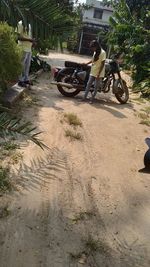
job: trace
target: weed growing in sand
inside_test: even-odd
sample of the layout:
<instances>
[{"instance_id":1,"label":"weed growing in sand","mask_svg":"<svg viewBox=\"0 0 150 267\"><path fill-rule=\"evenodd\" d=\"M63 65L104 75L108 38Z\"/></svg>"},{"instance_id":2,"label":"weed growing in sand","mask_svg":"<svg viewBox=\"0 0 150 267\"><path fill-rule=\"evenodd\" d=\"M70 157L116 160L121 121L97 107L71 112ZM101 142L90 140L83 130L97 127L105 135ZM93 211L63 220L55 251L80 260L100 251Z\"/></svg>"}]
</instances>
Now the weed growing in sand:
<instances>
[{"instance_id":1,"label":"weed growing in sand","mask_svg":"<svg viewBox=\"0 0 150 267\"><path fill-rule=\"evenodd\" d=\"M90 258L90 257L94 257L95 253L100 253L102 255L108 256L110 252L110 248L106 243L101 240L95 240L90 234L87 239L87 240L84 241L84 245L83 249L79 252L72 253L68 253L70 254L70 258L74 261L76 261L81 264L85 264Z\"/></svg>"},{"instance_id":2,"label":"weed growing in sand","mask_svg":"<svg viewBox=\"0 0 150 267\"><path fill-rule=\"evenodd\" d=\"M92 212L88 211L83 211L81 212L75 216L72 220L74 223L78 223L79 221L83 221L91 218L96 215Z\"/></svg>"},{"instance_id":3,"label":"weed growing in sand","mask_svg":"<svg viewBox=\"0 0 150 267\"><path fill-rule=\"evenodd\" d=\"M97 252L97 251L102 254L104 254L108 253L109 248L107 244L101 240L97 240L95 239L90 235L89 234L87 241L86 239L85 244L86 252L87 250L89 254L92 253Z\"/></svg>"},{"instance_id":4,"label":"weed growing in sand","mask_svg":"<svg viewBox=\"0 0 150 267\"><path fill-rule=\"evenodd\" d=\"M78 126L82 127L82 123L80 119L76 114L72 113L65 113L64 116L65 121L70 125L77 127Z\"/></svg>"},{"instance_id":5,"label":"weed growing in sand","mask_svg":"<svg viewBox=\"0 0 150 267\"><path fill-rule=\"evenodd\" d=\"M6 206L1 208L0 209L0 219L2 219L6 217L10 214L10 211L8 210L8 206Z\"/></svg>"},{"instance_id":6,"label":"weed growing in sand","mask_svg":"<svg viewBox=\"0 0 150 267\"><path fill-rule=\"evenodd\" d=\"M149 116L150 114L150 107L148 106L143 109L141 110L144 112Z\"/></svg>"},{"instance_id":7,"label":"weed growing in sand","mask_svg":"<svg viewBox=\"0 0 150 267\"><path fill-rule=\"evenodd\" d=\"M11 162L12 164L16 164L19 163L20 160L22 160L23 156L21 153L18 152L14 153L11 157Z\"/></svg>"},{"instance_id":8,"label":"weed growing in sand","mask_svg":"<svg viewBox=\"0 0 150 267\"><path fill-rule=\"evenodd\" d=\"M146 107L140 111L143 111L139 113L138 116L141 120L140 123L141 124L145 125L150 126L150 107Z\"/></svg>"},{"instance_id":9,"label":"weed growing in sand","mask_svg":"<svg viewBox=\"0 0 150 267\"><path fill-rule=\"evenodd\" d=\"M94 252L98 250L99 248L99 241L94 239L91 235L89 236L88 237L88 238L85 243L85 245L86 249L92 252Z\"/></svg>"},{"instance_id":10,"label":"weed growing in sand","mask_svg":"<svg viewBox=\"0 0 150 267\"><path fill-rule=\"evenodd\" d=\"M38 107L39 103L39 99L36 97L32 95L26 94L28 93L24 93L23 96L23 100L24 106L25 104L28 108L29 107L33 105L37 105Z\"/></svg>"},{"instance_id":11,"label":"weed growing in sand","mask_svg":"<svg viewBox=\"0 0 150 267\"><path fill-rule=\"evenodd\" d=\"M70 252L69 254L70 254L71 259L76 260L80 259L82 255L82 252L74 253Z\"/></svg>"},{"instance_id":12,"label":"weed growing in sand","mask_svg":"<svg viewBox=\"0 0 150 267\"><path fill-rule=\"evenodd\" d=\"M73 141L73 140L77 140L81 141L82 139L82 135L79 133L68 129L66 130L65 131L65 136L68 137Z\"/></svg>"},{"instance_id":13,"label":"weed growing in sand","mask_svg":"<svg viewBox=\"0 0 150 267\"><path fill-rule=\"evenodd\" d=\"M10 151L15 150L20 148L20 146L19 145L12 142L8 142L10 141L6 142L3 144L3 148L6 150Z\"/></svg>"},{"instance_id":14,"label":"weed growing in sand","mask_svg":"<svg viewBox=\"0 0 150 267\"><path fill-rule=\"evenodd\" d=\"M148 126L150 126L150 120L148 119L143 119L145 120L141 120L140 123L141 124Z\"/></svg>"},{"instance_id":15,"label":"weed growing in sand","mask_svg":"<svg viewBox=\"0 0 150 267\"><path fill-rule=\"evenodd\" d=\"M133 101L138 102L140 104L144 104L145 102L145 100L141 97L137 97L139 98L134 98Z\"/></svg>"}]
</instances>

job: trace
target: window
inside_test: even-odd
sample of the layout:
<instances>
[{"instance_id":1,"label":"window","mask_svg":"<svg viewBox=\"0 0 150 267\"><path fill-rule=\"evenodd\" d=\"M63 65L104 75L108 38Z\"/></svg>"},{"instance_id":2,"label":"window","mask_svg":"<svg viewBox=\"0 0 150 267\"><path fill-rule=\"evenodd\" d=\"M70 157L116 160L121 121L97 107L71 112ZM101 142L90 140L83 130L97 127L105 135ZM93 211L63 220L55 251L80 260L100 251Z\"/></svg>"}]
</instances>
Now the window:
<instances>
[{"instance_id":1,"label":"window","mask_svg":"<svg viewBox=\"0 0 150 267\"><path fill-rule=\"evenodd\" d=\"M98 8L95 8L94 11L94 18L98 19L102 19L103 14L103 10Z\"/></svg>"}]
</instances>

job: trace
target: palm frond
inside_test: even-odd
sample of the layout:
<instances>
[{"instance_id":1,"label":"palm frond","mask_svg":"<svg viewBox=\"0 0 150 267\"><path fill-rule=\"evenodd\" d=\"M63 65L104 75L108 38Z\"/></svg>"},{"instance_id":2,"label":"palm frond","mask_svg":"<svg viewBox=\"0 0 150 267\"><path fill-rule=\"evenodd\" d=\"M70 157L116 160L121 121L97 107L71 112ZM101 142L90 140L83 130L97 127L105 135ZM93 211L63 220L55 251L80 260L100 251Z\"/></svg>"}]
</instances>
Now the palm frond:
<instances>
[{"instance_id":1,"label":"palm frond","mask_svg":"<svg viewBox=\"0 0 150 267\"><path fill-rule=\"evenodd\" d=\"M71 33L75 24L73 18L73 12L72 16L65 10L69 10L69 2L65 1L60 3L56 0L43 0L41 5L41 0L33 0L35 1L27 0L18 1L6 0L2 0L0 4L0 21L6 21L15 28L21 18L25 24L31 23L35 39L36 38L45 39L51 36L57 36Z\"/></svg>"},{"instance_id":2,"label":"palm frond","mask_svg":"<svg viewBox=\"0 0 150 267\"><path fill-rule=\"evenodd\" d=\"M48 147L37 137L43 132L34 132L38 129L37 128L33 126L31 122L22 122L22 120L14 117L10 117L10 115L5 112L1 112L3 113L0 113L0 138L5 139L6 139L9 137L18 138L18 134L19 135L23 136L26 140L30 140L43 149Z\"/></svg>"}]
</instances>

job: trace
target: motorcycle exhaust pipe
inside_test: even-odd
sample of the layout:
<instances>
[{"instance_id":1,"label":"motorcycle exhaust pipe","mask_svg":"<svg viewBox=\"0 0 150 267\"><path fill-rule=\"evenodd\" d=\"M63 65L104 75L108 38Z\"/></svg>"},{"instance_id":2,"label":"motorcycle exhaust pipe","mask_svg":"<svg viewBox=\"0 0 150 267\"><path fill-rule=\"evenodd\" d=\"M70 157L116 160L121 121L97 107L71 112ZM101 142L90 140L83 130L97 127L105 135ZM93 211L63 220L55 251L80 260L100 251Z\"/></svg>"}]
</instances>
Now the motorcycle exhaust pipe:
<instances>
[{"instance_id":1,"label":"motorcycle exhaust pipe","mask_svg":"<svg viewBox=\"0 0 150 267\"><path fill-rule=\"evenodd\" d=\"M59 85L65 87L69 89L73 88L74 87L70 84L61 82L57 82L54 81L50 83L54 85Z\"/></svg>"},{"instance_id":2,"label":"motorcycle exhaust pipe","mask_svg":"<svg viewBox=\"0 0 150 267\"><path fill-rule=\"evenodd\" d=\"M66 83L61 82L57 82L53 81L50 83L53 85L58 85L68 88L66 89L79 88L83 89L84 86L80 85L74 85Z\"/></svg>"}]
</instances>

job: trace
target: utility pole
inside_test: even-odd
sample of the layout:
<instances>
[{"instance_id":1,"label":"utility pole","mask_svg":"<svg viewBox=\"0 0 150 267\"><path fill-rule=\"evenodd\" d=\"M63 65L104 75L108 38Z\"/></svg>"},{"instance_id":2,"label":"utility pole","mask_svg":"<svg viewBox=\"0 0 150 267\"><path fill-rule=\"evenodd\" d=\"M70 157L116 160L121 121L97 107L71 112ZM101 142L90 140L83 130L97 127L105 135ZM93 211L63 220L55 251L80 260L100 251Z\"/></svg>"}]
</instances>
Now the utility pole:
<instances>
[{"instance_id":1,"label":"utility pole","mask_svg":"<svg viewBox=\"0 0 150 267\"><path fill-rule=\"evenodd\" d=\"M80 36L80 37L79 47L78 52L80 55L82 46L83 34L83 29Z\"/></svg>"}]
</instances>

